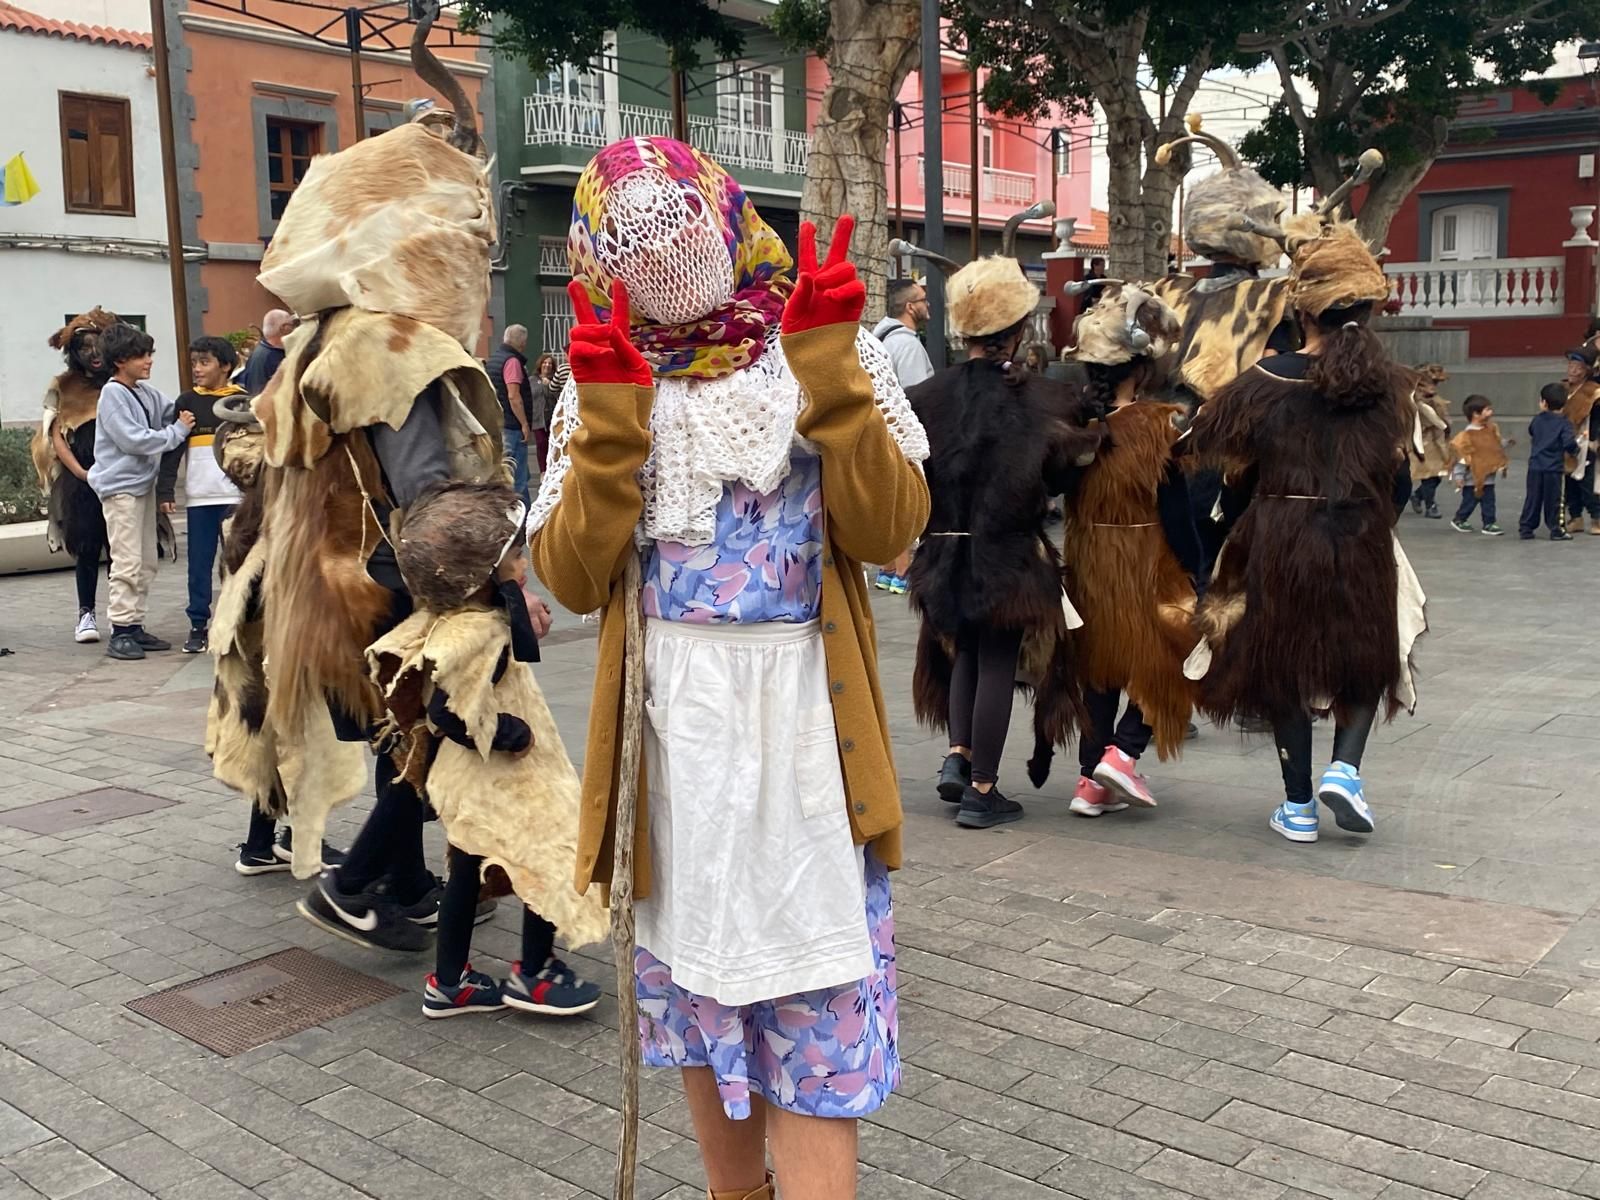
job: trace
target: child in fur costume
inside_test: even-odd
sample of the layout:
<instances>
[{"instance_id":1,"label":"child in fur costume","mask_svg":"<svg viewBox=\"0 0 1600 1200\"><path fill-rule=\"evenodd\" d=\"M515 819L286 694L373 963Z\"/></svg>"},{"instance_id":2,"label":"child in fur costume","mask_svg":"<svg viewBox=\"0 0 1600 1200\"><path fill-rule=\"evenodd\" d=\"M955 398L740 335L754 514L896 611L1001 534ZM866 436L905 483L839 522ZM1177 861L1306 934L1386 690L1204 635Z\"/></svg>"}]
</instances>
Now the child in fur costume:
<instances>
[{"instance_id":1,"label":"child in fur costume","mask_svg":"<svg viewBox=\"0 0 1600 1200\"><path fill-rule=\"evenodd\" d=\"M908 395L929 437L928 480L932 509L927 532L910 574L911 600L922 619L912 693L919 721L949 731L950 750L939 772L938 791L963 827L984 828L1021 819L1023 807L996 788L1020 660L1025 662L1022 676L1036 683L1035 756L1028 766L1036 787L1047 774L1050 753L1081 724L1082 712L1065 610L1059 557L1044 528L1051 497L1072 492L1078 471L1092 458L1100 435L1085 429L1087 411L1075 391L1012 364L1039 293L1014 258L993 257L970 263L950 278L947 287L952 328L968 342L969 359L914 387Z\"/></svg>"},{"instance_id":2,"label":"child in fur costume","mask_svg":"<svg viewBox=\"0 0 1600 1200\"><path fill-rule=\"evenodd\" d=\"M1439 384L1448 379L1448 373L1437 363L1417 367L1411 374L1414 381L1412 400L1416 415L1413 445L1413 475L1417 483L1411 498L1412 511L1432 519L1440 519L1443 515L1436 502L1437 489L1454 464L1454 454L1450 443L1449 404L1439 393Z\"/></svg>"},{"instance_id":3,"label":"child in fur costume","mask_svg":"<svg viewBox=\"0 0 1600 1200\"><path fill-rule=\"evenodd\" d=\"M1568 533L1583 533L1585 514L1589 517L1588 534L1600 536L1600 498L1595 489L1596 442L1600 439L1600 382L1596 378L1597 351L1590 343L1567 352L1566 382L1568 394L1564 413L1572 427L1579 449L1566 459L1565 503Z\"/></svg>"},{"instance_id":4,"label":"child in fur costume","mask_svg":"<svg viewBox=\"0 0 1600 1200\"><path fill-rule=\"evenodd\" d=\"M1459 532L1471 532L1469 519L1481 504L1484 535L1499 536L1503 532L1497 522L1495 481L1497 475L1504 474L1509 464L1505 449L1507 443L1493 417L1493 406L1486 396L1472 395L1467 398L1462 409L1469 425L1450 442L1457 461L1454 471L1458 474L1461 500L1451 525Z\"/></svg>"},{"instance_id":5,"label":"child in fur costume","mask_svg":"<svg viewBox=\"0 0 1600 1200\"><path fill-rule=\"evenodd\" d=\"M1205 565L1183 474L1173 456L1181 407L1153 400L1180 327L1175 312L1143 287L1113 283L1103 286L1101 300L1076 322L1074 360L1087 366L1090 402L1097 408L1106 435L1093 464L1085 470L1064 533L1064 559L1069 588L1085 621L1077 637L1089 724L1079 740L1080 775L1070 810L1085 818L1157 803L1137 763L1153 738L1162 759L1177 753L1185 736L1194 698L1194 686L1183 674L1183 661L1194 645L1195 587ZM1117 712L1125 690L1128 704L1119 722Z\"/></svg>"},{"instance_id":6,"label":"child in fur costume","mask_svg":"<svg viewBox=\"0 0 1600 1200\"><path fill-rule=\"evenodd\" d=\"M525 511L512 488L497 484L452 483L432 486L414 501L396 531L396 558L418 610L371 646L366 654L374 680L383 691L391 729L407 740L407 776L416 774L455 851L438 915L436 971L426 981L423 1012L430 1019L511 1007L553 1015L573 1015L593 1009L601 989L580 979L551 952L557 926L573 946L602 940L608 927L598 894L579 895L570 882L576 856L579 782L532 671L539 645L521 589L526 573ZM488 866L502 868L523 903L522 956L503 982L473 970L467 959L481 879Z\"/></svg>"},{"instance_id":7,"label":"child in fur costume","mask_svg":"<svg viewBox=\"0 0 1600 1200\"><path fill-rule=\"evenodd\" d=\"M99 394L111 373L98 352L99 334L120 320L98 306L74 318L49 338L49 346L62 352L67 369L52 379L45 393L41 425L31 438L31 453L47 507L47 540L53 552L64 548L74 560L78 608L74 636L77 643L94 643L100 640L96 619L96 596L99 567L108 545L103 509L99 497L88 484L88 473L94 462L94 447Z\"/></svg>"},{"instance_id":8,"label":"child in fur costume","mask_svg":"<svg viewBox=\"0 0 1600 1200\"><path fill-rule=\"evenodd\" d=\"M1191 674L1203 674L1201 706L1216 719L1261 718L1273 724L1286 795L1269 824L1291 842L1318 839L1317 798L1330 807L1341 830L1369 834L1375 826L1358 767L1379 706L1389 713L1415 702L1408 656L1424 627L1421 592L1393 533L1396 479L1406 476L1398 451L1407 435L1407 383L1366 325L1389 289L1381 268L1351 226L1334 226L1292 247L1291 301L1306 340L1305 351L1263 359L1201 409L1191 432L1195 461L1255 476L1254 496L1226 542L1197 619L1207 640L1190 660ZM1312 719L1331 712L1335 722L1333 760L1313 793L1311 777Z\"/></svg>"}]
</instances>

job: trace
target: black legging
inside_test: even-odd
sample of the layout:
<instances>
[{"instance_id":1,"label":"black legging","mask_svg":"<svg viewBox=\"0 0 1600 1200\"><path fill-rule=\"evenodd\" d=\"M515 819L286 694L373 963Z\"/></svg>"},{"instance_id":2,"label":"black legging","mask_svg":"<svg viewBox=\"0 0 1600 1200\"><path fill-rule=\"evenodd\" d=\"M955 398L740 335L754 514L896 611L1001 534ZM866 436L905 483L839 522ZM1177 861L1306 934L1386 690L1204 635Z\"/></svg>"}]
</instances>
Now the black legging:
<instances>
[{"instance_id":1,"label":"black legging","mask_svg":"<svg viewBox=\"0 0 1600 1200\"><path fill-rule=\"evenodd\" d=\"M403 903L410 903L432 888L433 878L427 869L423 846L423 826L428 810L416 789L397 777L391 756L380 752L376 766L376 802L354 843L350 847L345 862L338 871L339 889L349 895L364 890L383 876L388 877L392 894Z\"/></svg>"},{"instance_id":2,"label":"black legging","mask_svg":"<svg viewBox=\"0 0 1600 1200\"><path fill-rule=\"evenodd\" d=\"M1302 711L1273 721L1274 733L1287 800L1292 803L1308 803L1314 798L1311 777L1313 726L1311 715ZM1332 759L1359 768L1375 715L1375 705L1350 707L1348 724L1335 724Z\"/></svg>"},{"instance_id":3,"label":"black legging","mask_svg":"<svg viewBox=\"0 0 1600 1200\"><path fill-rule=\"evenodd\" d=\"M1022 631L965 623L956 634L956 655L951 675L948 723L951 745L971 748L972 782L995 784L1010 722L1017 664L1022 640Z\"/></svg>"},{"instance_id":4,"label":"black legging","mask_svg":"<svg viewBox=\"0 0 1600 1200\"><path fill-rule=\"evenodd\" d=\"M75 577L77 597L80 613L93 611L96 607L98 579L105 547L103 525L100 530L95 531L91 540L80 546L75 562Z\"/></svg>"},{"instance_id":5,"label":"black legging","mask_svg":"<svg viewBox=\"0 0 1600 1200\"><path fill-rule=\"evenodd\" d=\"M1147 749L1154 732L1144 720L1142 710L1130 698L1119 722L1117 715L1121 694L1119 690L1098 691L1085 688L1083 697L1091 725L1079 739L1079 759L1082 777L1092 778L1095 767L1100 763L1108 747L1114 746L1136 760Z\"/></svg>"},{"instance_id":6,"label":"black legging","mask_svg":"<svg viewBox=\"0 0 1600 1200\"><path fill-rule=\"evenodd\" d=\"M456 853L452 855L449 875L438 913L435 977L444 986L456 986L468 962L483 863L482 857ZM555 926L525 906L521 938L521 961L524 973L531 976L543 968L553 949Z\"/></svg>"}]
</instances>

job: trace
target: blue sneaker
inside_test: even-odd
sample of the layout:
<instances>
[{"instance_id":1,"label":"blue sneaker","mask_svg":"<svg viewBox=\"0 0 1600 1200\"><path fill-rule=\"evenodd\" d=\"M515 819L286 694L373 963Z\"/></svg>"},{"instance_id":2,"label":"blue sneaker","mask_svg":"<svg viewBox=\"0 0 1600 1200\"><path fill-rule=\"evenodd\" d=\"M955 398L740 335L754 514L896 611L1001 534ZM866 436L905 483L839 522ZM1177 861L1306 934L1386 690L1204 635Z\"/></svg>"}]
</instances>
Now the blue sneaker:
<instances>
[{"instance_id":1,"label":"blue sneaker","mask_svg":"<svg viewBox=\"0 0 1600 1200\"><path fill-rule=\"evenodd\" d=\"M891 591L894 577L890 572L881 570L877 574L874 580L874 587L880 590Z\"/></svg>"},{"instance_id":2,"label":"blue sneaker","mask_svg":"<svg viewBox=\"0 0 1600 1200\"><path fill-rule=\"evenodd\" d=\"M891 576L888 585L888 589L892 594L899 595L904 595L908 592L909 586L907 579L902 576Z\"/></svg>"},{"instance_id":3,"label":"blue sneaker","mask_svg":"<svg viewBox=\"0 0 1600 1200\"><path fill-rule=\"evenodd\" d=\"M1339 828L1351 832L1369 834L1374 831L1375 823L1371 809L1364 800L1362 781L1358 770L1346 763L1335 761L1324 772L1318 790L1319 799L1332 810Z\"/></svg>"},{"instance_id":4,"label":"blue sneaker","mask_svg":"<svg viewBox=\"0 0 1600 1200\"><path fill-rule=\"evenodd\" d=\"M511 1007L548 1016L573 1016L588 1012L596 1007L601 996L600 986L580 978L561 960L552 956L536 975L524 975L522 962L514 963L511 973L502 985L504 1002Z\"/></svg>"},{"instance_id":5,"label":"blue sneaker","mask_svg":"<svg viewBox=\"0 0 1600 1200\"><path fill-rule=\"evenodd\" d=\"M1309 844L1318 840L1318 813L1314 802L1296 803L1285 801L1275 810L1270 819L1270 826L1287 840Z\"/></svg>"},{"instance_id":6,"label":"blue sneaker","mask_svg":"<svg viewBox=\"0 0 1600 1200\"><path fill-rule=\"evenodd\" d=\"M472 970L469 963L456 986L448 987L440 984L435 975L429 974L425 986L423 1012L425 1017L437 1019L475 1012L492 1012L502 1010L507 1007L499 985L492 976Z\"/></svg>"}]
</instances>

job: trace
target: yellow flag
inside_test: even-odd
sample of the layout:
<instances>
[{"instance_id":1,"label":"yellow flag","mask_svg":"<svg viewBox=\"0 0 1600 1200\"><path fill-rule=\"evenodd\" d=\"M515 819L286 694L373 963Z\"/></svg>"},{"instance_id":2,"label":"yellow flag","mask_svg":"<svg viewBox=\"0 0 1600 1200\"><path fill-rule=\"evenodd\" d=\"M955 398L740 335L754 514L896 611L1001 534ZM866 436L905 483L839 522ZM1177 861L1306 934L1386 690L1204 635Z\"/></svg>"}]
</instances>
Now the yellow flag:
<instances>
[{"instance_id":1,"label":"yellow flag","mask_svg":"<svg viewBox=\"0 0 1600 1200\"><path fill-rule=\"evenodd\" d=\"M25 161L23 155L19 152L6 163L3 170L3 202L8 205L19 205L33 198L41 190Z\"/></svg>"}]
</instances>

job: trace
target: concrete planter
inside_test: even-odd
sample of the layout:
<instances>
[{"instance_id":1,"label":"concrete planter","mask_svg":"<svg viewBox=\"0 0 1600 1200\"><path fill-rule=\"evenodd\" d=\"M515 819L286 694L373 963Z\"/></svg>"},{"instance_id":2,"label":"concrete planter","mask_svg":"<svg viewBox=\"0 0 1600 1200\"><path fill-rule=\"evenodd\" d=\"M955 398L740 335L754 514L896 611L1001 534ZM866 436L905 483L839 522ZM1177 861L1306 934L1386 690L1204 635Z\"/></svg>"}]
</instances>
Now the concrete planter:
<instances>
[{"instance_id":1,"label":"concrete planter","mask_svg":"<svg viewBox=\"0 0 1600 1200\"><path fill-rule=\"evenodd\" d=\"M47 521L34 521L0 526L0 575L70 568L73 564L71 557L64 552L52 554L47 543Z\"/></svg>"}]
</instances>

